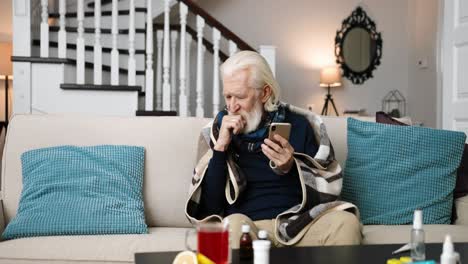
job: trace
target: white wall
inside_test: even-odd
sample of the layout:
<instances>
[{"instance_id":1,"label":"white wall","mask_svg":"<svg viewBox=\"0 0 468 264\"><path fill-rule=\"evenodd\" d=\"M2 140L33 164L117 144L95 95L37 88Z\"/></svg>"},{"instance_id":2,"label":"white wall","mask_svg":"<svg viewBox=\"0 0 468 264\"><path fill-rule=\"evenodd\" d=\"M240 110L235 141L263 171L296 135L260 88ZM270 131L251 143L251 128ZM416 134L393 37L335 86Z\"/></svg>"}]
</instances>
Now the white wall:
<instances>
[{"instance_id":1,"label":"white wall","mask_svg":"<svg viewBox=\"0 0 468 264\"><path fill-rule=\"evenodd\" d=\"M382 33L383 43L383 54L380 65L374 73L374 78L368 80L362 85L354 85L344 78L344 86L333 90L333 96L339 110L365 108L371 114L381 109L381 101L388 91L395 89L400 90L406 98L409 115L415 115L415 120L430 125L435 125L436 116L434 114L422 115L436 105L435 93L429 92L425 98L417 97L423 89L435 91L436 84L428 70L421 73L408 76L415 71L415 63L413 57L427 55L429 64L436 63L429 56L436 51L427 41L435 41L437 28L431 26L438 17L430 15L437 6L437 0L368 0L364 1L352 0L298 0L294 1L278 0L258 0L254 1L242 0L232 1L200 0L199 4L209 13L254 47L264 44L277 46L277 77L283 92L283 100L304 107L310 104L315 104L315 111L320 111L323 105L326 89L319 87L319 71L322 67L333 64L335 60L334 49L335 32L340 29L342 20L349 16L358 4L362 5L370 17L376 22L377 30ZM424 25L424 32L417 32L424 35L424 39L417 39L421 43L425 43L424 48L420 49L419 45L409 45L415 37L413 31L421 29L410 26L414 24ZM419 15L413 16L416 9ZM419 55L413 55L417 49Z\"/></svg>"},{"instance_id":2,"label":"white wall","mask_svg":"<svg viewBox=\"0 0 468 264\"><path fill-rule=\"evenodd\" d=\"M0 42L6 42L11 43L12 41L12 0L0 0ZM2 78L0 78L0 121L5 121L5 80ZM12 82L10 79L9 84L9 88L10 92L11 92ZM11 93L10 98L9 103L11 104L12 100ZM9 112L11 115L11 106Z\"/></svg>"},{"instance_id":3,"label":"white wall","mask_svg":"<svg viewBox=\"0 0 468 264\"><path fill-rule=\"evenodd\" d=\"M14 0L0 0L0 42L11 42L12 38L12 1Z\"/></svg>"},{"instance_id":4,"label":"white wall","mask_svg":"<svg viewBox=\"0 0 468 264\"><path fill-rule=\"evenodd\" d=\"M410 26L411 30L410 39L410 45L411 53L409 59L409 85L410 89L408 90L409 110L413 119L418 122L422 122L424 126L436 127L437 114L437 36L436 31L438 27L438 11L439 0L411 0L409 3L408 15L410 18ZM427 67L419 67L418 61L427 61Z\"/></svg>"}]
</instances>

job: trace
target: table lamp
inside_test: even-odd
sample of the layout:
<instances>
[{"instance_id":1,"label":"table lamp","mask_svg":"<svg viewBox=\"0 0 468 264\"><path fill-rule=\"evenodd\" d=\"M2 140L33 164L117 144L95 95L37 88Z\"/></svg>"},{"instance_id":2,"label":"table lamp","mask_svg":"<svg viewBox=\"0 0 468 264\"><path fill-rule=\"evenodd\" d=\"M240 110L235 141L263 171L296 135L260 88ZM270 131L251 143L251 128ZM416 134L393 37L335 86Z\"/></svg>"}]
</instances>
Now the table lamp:
<instances>
[{"instance_id":1,"label":"table lamp","mask_svg":"<svg viewBox=\"0 0 468 264\"><path fill-rule=\"evenodd\" d=\"M337 116L339 115L330 92L330 87L336 87L341 86L341 74L338 67L331 66L333 67L328 67L321 69L320 76L320 86L322 87L326 87L328 88L328 92L325 98L325 102L321 113L323 115L327 115L328 113L328 106L330 102L333 107L333 109L334 109Z\"/></svg>"},{"instance_id":2,"label":"table lamp","mask_svg":"<svg viewBox=\"0 0 468 264\"><path fill-rule=\"evenodd\" d=\"M5 125L8 125L8 117L9 119L8 112L8 96L9 82L12 78L12 64L11 59L12 51L12 47L11 43L0 43L0 78L5 80Z\"/></svg>"}]
</instances>

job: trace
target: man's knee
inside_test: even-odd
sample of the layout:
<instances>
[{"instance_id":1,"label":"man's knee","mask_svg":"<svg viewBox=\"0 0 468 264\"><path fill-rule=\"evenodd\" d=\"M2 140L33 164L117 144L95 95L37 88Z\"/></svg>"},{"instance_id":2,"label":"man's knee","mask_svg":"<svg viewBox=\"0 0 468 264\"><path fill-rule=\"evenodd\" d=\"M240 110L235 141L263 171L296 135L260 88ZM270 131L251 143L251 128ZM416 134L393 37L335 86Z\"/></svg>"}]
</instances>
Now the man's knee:
<instances>
[{"instance_id":1,"label":"man's knee","mask_svg":"<svg viewBox=\"0 0 468 264\"><path fill-rule=\"evenodd\" d=\"M330 225L330 229L328 233L328 236L325 242L325 245L357 245L361 243L362 237L361 229L361 225L358 218L353 214L349 212L345 211L336 211L325 215L326 219L321 219L325 221L329 221Z\"/></svg>"},{"instance_id":2,"label":"man's knee","mask_svg":"<svg viewBox=\"0 0 468 264\"><path fill-rule=\"evenodd\" d=\"M226 217L227 220L228 218L230 229L234 231L240 231L243 224L248 224L252 226L253 225L253 221L247 216L243 214L232 214Z\"/></svg>"},{"instance_id":3,"label":"man's knee","mask_svg":"<svg viewBox=\"0 0 468 264\"><path fill-rule=\"evenodd\" d=\"M243 214L237 213L236 214L232 214L224 218L230 219L229 220L229 222L230 224L236 222L248 221L252 221L249 217Z\"/></svg>"},{"instance_id":4,"label":"man's knee","mask_svg":"<svg viewBox=\"0 0 468 264\"><path fill-rule=\"evenodd\" d=\"M243 224L247 224L251 226L251 231L255 226L255 225L251 219L245 215L241 214L233 214L226 217L229 221L229 229L230 233L231 247L235 249L239 248L239 241L242 234L242 226Z\"/></svg>"},{"instance_id":5,"label":"man's knee","mask_svg":"<svg viewBox=\"0 0 468 264\"><path fill-rule=\"evenodd\" d=\"M362 239L360 222L354 214L344 211L333 211L324 215L313 224L305 234L303 238L299 242L296 246L308 246L331 245L356 245L360 244Z\"/></svg>"}]
</instances>

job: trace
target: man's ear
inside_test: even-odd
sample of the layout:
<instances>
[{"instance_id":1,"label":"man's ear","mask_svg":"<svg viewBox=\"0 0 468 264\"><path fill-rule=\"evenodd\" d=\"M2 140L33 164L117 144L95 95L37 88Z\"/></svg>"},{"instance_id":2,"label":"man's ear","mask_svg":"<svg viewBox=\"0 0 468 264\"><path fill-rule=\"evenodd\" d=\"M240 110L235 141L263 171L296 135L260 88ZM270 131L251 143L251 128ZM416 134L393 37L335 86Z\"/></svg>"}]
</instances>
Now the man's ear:
<instances>
[{"instance_id":1,"label":"man's ear","mask_svg":"<svg viewBox=\"0 0 468 264\"><path fill-rule=\"evenodd\" d=\"M272 88L267 84L263 87L260 98L262 103L266 103L267 101L270 97L272 93Z\"/></svg>"}]
</instances>

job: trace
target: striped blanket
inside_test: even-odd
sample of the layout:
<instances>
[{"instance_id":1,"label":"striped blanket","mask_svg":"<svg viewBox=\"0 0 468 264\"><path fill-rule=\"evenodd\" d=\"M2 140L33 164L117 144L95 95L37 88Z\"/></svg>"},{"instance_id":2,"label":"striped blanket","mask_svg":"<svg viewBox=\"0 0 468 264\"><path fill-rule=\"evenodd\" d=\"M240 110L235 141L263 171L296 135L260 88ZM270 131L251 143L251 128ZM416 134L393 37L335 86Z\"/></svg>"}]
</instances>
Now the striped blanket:
<instances>
[{"instance_id":1,"label":"striped blanket","mask_svg":"<svg viewBox=\"0 0 468 264\"><path fill-rule=\"evenodd\" d=\"M294 153L295 165L298 169L302 192L302 202L283 212L276 217L275 224L275 238L284 245L292 245L299 241L315 221L328 212L336 210L347 210L359 216L358 208L352 204L339 200L342 184L342 171L339 163L335 160L333 148L327 133L325 125L320 117L312 112L290 105L284 104L290 111L303 115L310 123L314 131L316 141L320 146L314 158L302 153ZM202 181L213 153L210 146L214 146L217 139L217 135L214 123L210 123L202 129L198 144L197 163L193 175L185 210L186 215L193 224L202 221L222 221L222 215L211 215L200 219L196 217L200 202ZM245 189L246 183L245 176L232 157L232 153L228 153L227 163L228 171L226 178L225 193L227 202L231 204L235 203L241 192Z\"/></svg>"}]
</instances>

